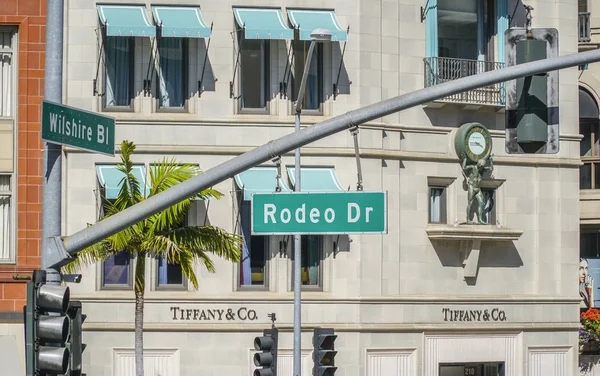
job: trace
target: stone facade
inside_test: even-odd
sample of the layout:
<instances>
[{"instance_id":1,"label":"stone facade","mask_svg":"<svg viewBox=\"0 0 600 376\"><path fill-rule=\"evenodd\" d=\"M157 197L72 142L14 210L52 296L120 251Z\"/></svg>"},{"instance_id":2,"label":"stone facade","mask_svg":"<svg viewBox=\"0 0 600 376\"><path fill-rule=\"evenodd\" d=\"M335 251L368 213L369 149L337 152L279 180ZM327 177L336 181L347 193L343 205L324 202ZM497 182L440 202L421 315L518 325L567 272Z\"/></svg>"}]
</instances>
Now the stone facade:
<instances>
[{"instance_id":1,"label":"stone facade","mask_svg":"<svg viewBox=\"0 0 600 376\"><path fill-rule=\"evenodd\" d=\"M503 375L574 375L577 369L580 299L575 288L579 248L579 134L577 116L578 70L574 68L560 71L560 152L555 155L507 155L504 150L504 113L498 106L435 102L390 115L361 126L359 138L364 191L388 191L387 235L350 235L342 246L334 248L335 234L323 238L322 291L303 291L303 375L311 374L312 327L334 327L338 336L336 364L340 375L440 375L440 364L503 363ZM134 99L131 111L106 113L116 118L116 143L131 139L138 147L133 161L147 165L166 156L198 165L205 170L294 130L292 102L278 91L286 69L288 43L270 40L270 74L268 114L250 114L239 111L238 101L228 95L236 61L233 5L286 8L300 7L334 10L342 28L350 25L347 44L335 41L323 47L323 115L303 114L302 125L310 125L365 105L423 88L427 24L421 20L421 5L408 0L278 1L231 1L199 1L203 18L213 26L202 95L195 90L200 79L206 46L205 41L192 39L189 44L189 85L191 94L185 111L174 113L157 111L156 84L146 96L144 90L153 39L135 37ZM198 268L200 288L166 292L156 288L156 263L146 263L145 348L151 369L163 375L250 375L253 338L271 325L266 314L275 312L280 333L280 374L291 375L293 304L291 246L279 248L284 237L270 238L266 289L248 291L239 287L239 266L215 258L215 275ZM132 369L134 299L132 290L103 290L101 265L84 268L81 284L71 284L73 299L81 300L86 314L84 368L89 375L131 375ZM495 169L490 183L496 190L495 222L464 236L451 223L465 221L466 194L460 167L453 145L456 128L466 122L481 122L492 132ZM65 12L65 104L103 113L103 97L93 94L100 47L98 12L93 1L70 1ZM63 188L64 234L75 233L98 218L97 164L119 162L119 156L111 157L65 148ZM344 131L301 148L303 166L332 166L342 186L354 191L357 183L352 134ZM560 55L577 52L577 1L556 2L532 1L535 27L556 27L560 34ZM236 183L230 178L214 186L226 196L211 203L207 213L211 224L237 232ZM429 183L446 181L447 224L429 224ZM474 238L483 239L474 277L465 277L465 264L472 264ZM344 50L338 96L332 95ZM281 156L283 165L293 165L292 153ZM103 67L100 63L98 86L102 95ZM508 2L511 13L515 2Z\"/></svg>"}]
</instances>

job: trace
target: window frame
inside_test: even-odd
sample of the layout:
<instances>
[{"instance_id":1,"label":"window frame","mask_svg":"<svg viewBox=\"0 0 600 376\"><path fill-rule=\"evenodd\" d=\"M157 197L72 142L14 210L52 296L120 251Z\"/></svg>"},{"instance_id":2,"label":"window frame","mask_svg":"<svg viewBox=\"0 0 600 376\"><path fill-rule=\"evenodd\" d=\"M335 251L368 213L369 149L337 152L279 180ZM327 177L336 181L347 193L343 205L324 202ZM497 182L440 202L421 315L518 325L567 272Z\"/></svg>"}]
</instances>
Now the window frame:
<instances>
[{"instance_id":1,"label":"window frame","mask_svg":"<svg viewBox=\"0 0 600 376\"><path fill-rule=\"evenodd\" d=\"M448 186L436 184L428 184L428 224L448 224L447 196ZM431 199L433 190L442 190L442 194L440 196L440 221L436 222L432 221Z\"/></svg>"},{"instance_id":2,"label":"window frame","mask_svg":"<svg viewBox=\"0 0 600 376\"><path fill-rule=\"evenodd\" d=\"M597 119L585 119L579 118L579 131L584 137L588 132L583 133L583 127L588 128L590 137L590 156L581 155L580 158L583 164L580 168L580 184L579 186L581 190L593 190L600 189L600 184L596 188L596 167L600 168L600 143L598 147L599 150L596 150L596 141L600 141L600 121ZM588 167L591 169L589 174L590 180L589 188L584 188L582 182L582 170Z\"/></svg>"},{"instance_id":3,"label":"window frame","mask_svg":"<svg viewBox=\"0 0 600 376\"><path fill-rule=\"evenodd\" d=\"M0 191L0 197L7 196L9 197L9 225L8 234L9 238L8 245L8 258L0 258L0 264L14 264L16 260L16 224L15 220L16 216L16 193L14 189L14 178L17 175L11 172L0 172L0 176L8 176L9 182L9 189L6 191Z\"/></svg>"},{"instance_id":4,"label":"window frame","mask_svg":"<svg viewBox=\"0 0 600 376\"><path fill-rule=\"evenodd\" d=\"M485 191L489 192L493 192L492 195L493 205L491 209L488 214L488 221L487 225L495 225L497 220L497 212L496 214L497 208L497 189L492 187L481 187L481 191L483 195Z\"/></svg>"},{"instance_id":5,"label":"window frame","mask_svg":"<svg viewBox=\"0 0 600 376\"><path fill-rule=\"evenodd\" d=\"M319 283L316 285L301 285L301 291L324 291L324 278L323 274L324 270L325 248L325 243L326 235L301 235L301 244L306 244L306 237L311 236L316 237L320 240L319 243ZM290 258L291 263L291 267L290 280L291 291L294 291L295 286L294 285L295 256L295 250L293 244L293 237L291 238L292 245L291 250L292 250Z\"/></svg>"},{"instance_id":6,"label":"window frame","mask_svg":"<svg viewBox=\"0 0 600 376\"><path fill-rule=\"evenodd\" d=\"M19 51L18 47L19 41L19 31L17 27L8 25L0 25L0 33L5 32L12 33L11 38L11 44L10 48L6 48L0 49L0 54L6 53L11 55L11 64L10 71L11 69L12 87L10 91L11 101L10 115L2 115L0 112L0 119L15 119L17 110L18 88L18 70L19 60L18 62ZM14 126L12 131L16 134Z\"/></svg>"},{"instance_id":7,"label":"window frame","mask_svg":"<svg viewBox=\"0 0 600 376\"><path fill-rule=\"evenodd\" d=\"M270 86L271 82L270 72L271 41L266 39L261 39L257 40L261 43L262 69L264 90L263 97L264 95L265 106L260 108L254 108L244 107L243 90L243 72L242 67L243 63L242 59L243 55L243 49L245 38L243 34L243 28L237 32L237 45L239 56L239 76L237 88L238 90L237 104L238 114L270 114L271 90ZM254 38L252 41L256 41Z\"/></svg>"},{"instance_id":8,"label":"window frame","mask_svg":"<svg viewBox=\"0 0 600 376\"><path fill-rule=\"evenodd\" d=\"M159 257L153 257L153 261L155 269L154 276L155 281L154 286L155 291L188 291L188 282L186 276L182 274L182 284L159 284L159 277L160 267L159 263L160 259Z\"/></svg>"},{"instance_id":9,"label":"window frame","mask_svg":"<svg viewBox=\"0 0 600 376\"><path fill-rule=\"evenodd\" d=\"M106 34L104 26L103 29L102 36L103 70L103 92L101 102L101 106L102 112L134 112L135 91L135 72L136 74L135 62L136 37L108 36ZM129 41L129 72L130 70L129 79L129 105L125 106L109 106L106 102L106 98L108 78L107 79L108 72L106 64L106 45L109 38L127 38Z\"/></svg>"},{"instance_id":10,"label":"window frame","mask_svg":"<svg viewBox=\"0 0 600 376\"><path fill-rule=\"evenodd\" d=\"M185 113L189 112L190 101L191 97L189 92L190 68L190 64L189 60L190 56L190 43L189 38L176 38L182 40L182 49L183 69L182 67L183 76L182 80L184 105L181 107L167 107L161 106L161 96L159 74L160 76L160 37L157 37L156 58L158 65L156 70L155 68L155 91L156 95L155 99L156 103L156 112L163 113Z\"/></svg>"},{"instance_id":11,"label":"window frame","mask_svg":"<svg viewBox=\"0 0 600 376\"><path fill-rule=\"evenodd\" d=\"M106 260L100 262L100 290L133 290L133 285L134 265L135 257L129 253L129 258L128 273L127 284L106 284L104 278L105 264ZM113 258L118 255L114 255ZM127 251L121 251L124 252L129 252Z\"/></svg>"},{"instance_id":12,"label":"window frame","mask_svg":"<svg viewBox=\"0 0 600 376\"><path fill-rule=\"evenodd\" d=\"M129 273L126 284L106 284L104 278L105 264L106 260L100 261L99 273L99 290L128 290L133 289L133 285L134 265L135 257L130 253L128 269L129 269L128 274ZM110 202L114 200L104 198L104 188L97 181L98 191L100 195L100 203L98 215L98 221L104 216L106 203ZM115 257L115 255L111 257Z\"/></svg>"},{"instance_id":13,"label":"window frame","mask_svg":"<svg viewBox=\"0 0 600 376\"><path fill-rule=\"evenodd\" d=\"M269 235L254 235L264 237L264 261L265 259L264 268L264 284L252 284L246 285L242 283L240 276L240 271L242 267L242 260L240 256L240 261L237 265L236 275L238 291L268 291L269 289L270 263L272 258L271 253L272 248L271 243L273 237ZM242 231L242 224L244 213L247 210L249 217L250 215L250 209L243 209L242 206L246 205L250 206L251 201L243 200L243 193L240 194L239 209L239 213L240 223L239 221L240 234ZM251 216L247 219L247 220L251 220ZM250 243L251 245L251 238Z\"/></svg>"},{"instance_id":14,"label":"window frame","mask_svg":"<svg viewBox=\"0 0 600 376\"><path fill-rule=\"evenodd\" d=\"M319 107L318 109L307 109L302 106L302 112L308 115L321 116L325 113L323 112L325 96L324 89L324 43L299 40L297 38L292 41L293 60L294 64L294 73L296 72L296 44L299 43L306 45L308 42L317 43L312 59L315 58L314 54L316 54L317 74L317 91ZM291 112L295 114L294 105L297 99L295 74L292 74L291 81L291 94L290 98ZM306 91L305 93L304 100L306 100ZM304 62L303 63L303 70L304 68Z\"/></svg>"}]
</instances>

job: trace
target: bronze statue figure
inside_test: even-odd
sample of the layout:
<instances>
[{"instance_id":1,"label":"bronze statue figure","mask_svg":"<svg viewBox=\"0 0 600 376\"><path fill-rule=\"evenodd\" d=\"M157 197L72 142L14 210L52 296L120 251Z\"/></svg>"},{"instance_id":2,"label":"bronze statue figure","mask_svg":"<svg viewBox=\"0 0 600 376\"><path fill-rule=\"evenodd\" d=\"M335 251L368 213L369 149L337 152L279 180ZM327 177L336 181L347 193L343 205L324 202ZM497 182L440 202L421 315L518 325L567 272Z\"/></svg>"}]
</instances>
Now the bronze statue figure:
<instances>
[{"instance_id":1,"label":"bronze statue figure","mask_svg":"<svg viewBox=\"0 0 600 376\"><path fill-rule=\"evenodd\" d=\"M480 186L483 179L483 174L487 171L493 171L493 162L492 158L493 154L491 154L486 157L478 160L476 164L468 164L467 158L464 158L462 162L462 168L464 176L467 181L468 189L467 219L467 223L472 224L474 223L470 217L471 210L474 203L477 202L477 224L487 224L483 219L485 207L485 202L482 190L481 190Z\"/></svg>"}]
</instances>

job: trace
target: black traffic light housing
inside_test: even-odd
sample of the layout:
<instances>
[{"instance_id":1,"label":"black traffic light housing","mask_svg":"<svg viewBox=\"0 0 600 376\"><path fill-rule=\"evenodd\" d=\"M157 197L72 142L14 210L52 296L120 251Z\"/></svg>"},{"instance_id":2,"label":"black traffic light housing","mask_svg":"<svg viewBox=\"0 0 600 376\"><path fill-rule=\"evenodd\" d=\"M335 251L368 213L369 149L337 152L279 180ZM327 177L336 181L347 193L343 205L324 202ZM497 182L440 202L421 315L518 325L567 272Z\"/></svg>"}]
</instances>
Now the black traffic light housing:
<instances>
[{"instance_id":1,"label":"black traffic light housing","mask_svg":"<svg viewBox=\"0 0 600 376\"><path fill-rule=\"evenodd\" d=\"M254 354L254 364L258 367L253 374L255 376L277 376L277 363L278 341L278 329L274 328L272 329L267 329L263 331L263 336L256 337L254 340L254 347L258 352Z\"/></svg>"},{"instance_id":2,"label":"black traffic light housing","mask_svg":"<svg viewBox=\"0 0 600 376\"><path fill-rule=\"evenodd\" d=\"M332 328L318 328L313 329L313 376L333 376L337 369L335 365L335 357L337 353L335 350L335 341L337 336Z\"/></svg>"},{"instance_id":3,"label":"black traffic light housing","mask_svg":"<svg viewBox=\"0 0 600 376\"><path fill-rule=\"evenodd\" d=\"M505 82L506 90L505 127L506 133L505 148L507 154L556 154L559 150L559 79L558 70L554 70ZM524 28L509 28L505 34L505 51L506 67L558 56L558 30L551 28L533 28L529 32Z\"/></svg>"},{"instance_id":4,"label":"black traffic light housing","mask_svg":"<svg viewBox=\"0 0 600 376\"><path fill-rule=\"evenodd\" d=\"M70 354L67 343L70 330L70 322L66 314L70 301L70 291L69 287L58 285L46 285L46 272L42 270L35 270L31 281L27 283L27 304L24 308L25 314L26 372L27 376L46 375L63 375L68 371Z\"/></svg>"},{"instance_id":5,"label":"black traffic light housing","mask_svg":"<svg viewBox=\"0 0 600 376\"><path fill-rule=\"evenodd\" d=\"M67 342L70 353L70 357L69 366L70 372L69 376L78 376L82 375L82 354L87 345L82 343L82 325L87 317L85 314L82 314L82 305L80 301L71 301L67 314L70 324L70 334Z\"/></svg>"}]
</instances>

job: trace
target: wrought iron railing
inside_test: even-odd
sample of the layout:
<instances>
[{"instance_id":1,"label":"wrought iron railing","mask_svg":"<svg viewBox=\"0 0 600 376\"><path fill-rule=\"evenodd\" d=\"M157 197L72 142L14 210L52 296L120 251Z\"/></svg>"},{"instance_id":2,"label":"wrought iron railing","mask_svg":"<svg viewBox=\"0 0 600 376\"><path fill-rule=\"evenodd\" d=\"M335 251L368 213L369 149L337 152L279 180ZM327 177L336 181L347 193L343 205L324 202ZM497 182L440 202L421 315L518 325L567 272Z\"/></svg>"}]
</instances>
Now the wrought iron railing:
<instances>
[{"instance_id":1,"label":"wrought iron railing","mask_svg":"<svg viewBox=\"0 0 600 376\"><path fill-rule=\"evenodd\" d=\"M590 19L590 12L579 12L578 17L578 42L591 42Z\"/></svg>"},{"instance_id":2,"label":"wrought iron railing","mask_svg":"<svg viewBox=\"0 0 600 376\"><path fill-rule=\"evenodd\" d=\"M425 87L431 86L484 72L500 69L504 67L504 63L462 59L441 57L426 57L424 60L424 69ZM504 82L492 85L475 89L443 98L441 100L451 102L490 105L505 106L505 89Z\"/></svg>"}]
</instances>

